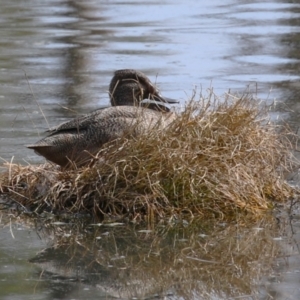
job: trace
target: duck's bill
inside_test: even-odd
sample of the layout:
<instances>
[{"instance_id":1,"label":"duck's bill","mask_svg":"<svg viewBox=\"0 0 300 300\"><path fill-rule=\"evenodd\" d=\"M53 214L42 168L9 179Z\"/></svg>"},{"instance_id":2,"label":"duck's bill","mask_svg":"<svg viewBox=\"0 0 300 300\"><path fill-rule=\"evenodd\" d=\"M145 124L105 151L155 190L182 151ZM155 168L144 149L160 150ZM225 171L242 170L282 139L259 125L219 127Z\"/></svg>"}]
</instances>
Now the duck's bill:
<instances>
[{"instance_id":1,"label":"duck's bill","mask_svg":"<svg viewBox=\"0 0 300 300\"><path fill-rule=\"evenodd\" d=\"M175 99L164 97L160 95L153 95L153 100L154 100L166 103L172 104L179 103L179 101Z\"/></svg>"}]
</instances>

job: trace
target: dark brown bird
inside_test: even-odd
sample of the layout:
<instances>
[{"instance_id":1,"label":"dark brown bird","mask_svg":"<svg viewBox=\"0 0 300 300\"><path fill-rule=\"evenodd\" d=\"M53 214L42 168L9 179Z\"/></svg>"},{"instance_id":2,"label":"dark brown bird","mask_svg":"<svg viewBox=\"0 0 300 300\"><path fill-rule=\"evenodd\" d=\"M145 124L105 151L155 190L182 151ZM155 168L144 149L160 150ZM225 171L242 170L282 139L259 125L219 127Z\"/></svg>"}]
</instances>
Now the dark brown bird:
<instances>
[{"instance_id":1,"label":"dark brown bird","mask_svg":"<svg viewBox=\"0 0 300 300\"><path fill-rule=\"evenodd\" d=\"M75 119L68 121L48 130L49 135L35 144L26 146L34 151L38 154L43 156L48 160L66 168L75 163L79 167L87 164L100 149L104 144L117 138L127 133L135 135L139 134L143 131L152 129L156 126L161 128L166 126L174 120L175 116L163 103L177 103L178 101L162 97L155 86L151 82L143 73L135 70L126 69L116 71L111 81L109 88L109 94L112 107L97 110L91 113ZM142 103L144 99L154 100L149 103Z\"/></svg>"}]
</instances>

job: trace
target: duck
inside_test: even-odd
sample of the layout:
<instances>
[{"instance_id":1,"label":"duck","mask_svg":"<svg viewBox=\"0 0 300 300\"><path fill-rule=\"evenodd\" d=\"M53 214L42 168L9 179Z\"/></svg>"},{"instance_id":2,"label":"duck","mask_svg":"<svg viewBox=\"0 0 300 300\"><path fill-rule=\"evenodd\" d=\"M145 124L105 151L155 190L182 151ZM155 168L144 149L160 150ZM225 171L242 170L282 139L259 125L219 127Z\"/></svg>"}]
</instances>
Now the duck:
<instances>
[{"instance_id":1,"label":"duck","mask_svg":"<svg viewBox=\"0 0 300 300\"><path fill-rule=\"evenodd\" d=\"M67 169L72 166L81 167L89 164L93 158L105 144L127 134L135 136L152 129L156 127L164 128L174 121L175 115L165 104L171 104L178 103L178 101L170 98L163 97L155 86L145 74L139 71L131 69L116 70L109 86L109 95L111 106L106 108L98 109L90 113L63 123L47 130L48 135L34 144L26 146L34 150L36 154L43 156L49 161L58 165L63 169Z\"/></svg>"}]
</instances>

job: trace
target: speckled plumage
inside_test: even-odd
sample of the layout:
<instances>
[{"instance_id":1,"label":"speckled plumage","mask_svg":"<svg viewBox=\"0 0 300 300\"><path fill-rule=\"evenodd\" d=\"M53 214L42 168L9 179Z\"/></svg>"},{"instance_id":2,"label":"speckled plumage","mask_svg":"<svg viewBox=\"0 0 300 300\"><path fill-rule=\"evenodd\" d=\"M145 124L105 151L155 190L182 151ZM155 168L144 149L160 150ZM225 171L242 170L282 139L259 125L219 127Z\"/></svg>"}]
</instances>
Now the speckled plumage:
<instances>
[{"instance_id":1,"label":"speckled plumage","mask_svg":"<svg viewBox=\"0 0 300 300\"><path fill-rule=\"evenodd\" d=\"M85 165L90 161L91 157L99 151L102 145L119 137L128 132L135 135L147 130L154 128L154 126L165 127L174 120L175 114L165 112L169 109L165 106L152 104L147 108L139 106L141 101L145 99L149 99L157 101L175 103L176 101L169 99L163 98L155 87L143 73L133 70L119 70L115 72L110 84L109 93L112 107L97 110L89 114L83 116L63 123L49 130L49 135L36 143L27 147L34 150L37 154L44 156L47 160L51 161L65 168L69 166L72 162L79 166Z\"/></svg>"}]
</instances>

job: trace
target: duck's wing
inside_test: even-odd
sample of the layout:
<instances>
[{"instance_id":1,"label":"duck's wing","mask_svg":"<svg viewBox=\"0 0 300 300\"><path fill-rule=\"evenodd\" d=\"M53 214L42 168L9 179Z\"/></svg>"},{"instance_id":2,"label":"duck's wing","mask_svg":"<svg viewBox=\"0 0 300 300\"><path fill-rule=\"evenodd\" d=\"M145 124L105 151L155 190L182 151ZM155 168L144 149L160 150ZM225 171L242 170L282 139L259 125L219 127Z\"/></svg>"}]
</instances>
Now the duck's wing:
<instances>
[{"instance_id":1,"label":"duck's wing","mask_svg":"<svg viewBox=\"0 0 300 300\"><path fill-rule=\"evenodd\" d=\"M87 128L88 124L92 124L94 122L92 117L90 116L81 116L83 117L76 118L66 122L62 123L57 126L53 127L46 131L50 137L50 135L55 135L55 134L64 132L78 130L78 131L83 130Z\"/></svg>"},{"instance_id":2,"label":"duck's wing","mask_svg":"<svg viewBox=\"0 0 300 300\"><path fill-rule=\"evenodd\" d=\"M57 134L71 132L78 132L83 131L95 125L103 122L108 124L111 122L115 122L114 119L119 118L131 119L136 118L141 113L142 109L137 107L125 106L118 107L109 107L101 109L98 109L93 112L60 124L60 125L51 128L47 130L48 136L56 135Z\"/></svg>"},{"instance_id":3,"label":"duck's wing","mask_svg":"<svg viewBox=\"0 0 300 300\"><path fill-rule=\"evenodd\" d=\"M98 118L101 118L102 115L107 115L112 107L106 107L104 108L98 109L90 113L77 118L75 118L69 121L64 122L56 126L51 128L46 131L47 132L49 136L64 132L73 131L79 131L87 129L87 127L91 126L92 124L96 123Z\"/></svg>"}]
</instances>

